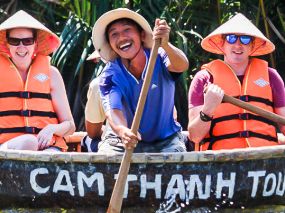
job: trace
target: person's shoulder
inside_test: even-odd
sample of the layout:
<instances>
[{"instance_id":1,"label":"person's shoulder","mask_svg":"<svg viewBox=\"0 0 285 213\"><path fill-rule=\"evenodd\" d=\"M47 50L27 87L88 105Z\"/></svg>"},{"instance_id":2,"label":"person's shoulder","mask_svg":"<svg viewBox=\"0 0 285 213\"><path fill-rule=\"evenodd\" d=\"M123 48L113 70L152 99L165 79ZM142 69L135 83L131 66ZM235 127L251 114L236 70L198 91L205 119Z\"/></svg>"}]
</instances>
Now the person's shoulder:
<instances>
[{"instance_id":1,"label":"person's shoulder","mask_svg":"<svg viewBox=\"0 0 285 213\"><path fill-rule=\"evenodd\" d=\"M211 75L206 69L202 69L198 71L195 75L196 78L204 78L202 79L206 78L209 78Z\"/></svg>"},{"instance_id":2,"label":"person's shoulder","mask_svg":"<svg viewBox=\"0 0 285 213\"><path fill-rule=\"evenodd\" d=\"M50 75L51 79L55 79L62 78L62 77L59 71L56 67L51 65L50 68Z\"/></svg>"},{"instance_id":3,"label":"person's shoulder","mask_svg":"<svg viewBox=\"0 0 285 213\"><path fill-rule=\"evenodd\" d=\"M275 83L279 82L283 84L283 82L284 82L282 78L276 69L269 67L268 66L268 70L270 82L272 84L277 84Z\"/></svg>"},{"instance_id":4,"label":"person's shoulder","mask_svg":"<svg viewBox=\"0 0 285 213\"><path fill-rule=\"evenodd\" d=\"M277 70L271 67L268 67L268 70L269 74L274 74L278 73Z\"/></svg>"},{"instance_id":5,"label":"person's shoulder","mask_svg":"<svg viewBox=\"0 0 285 213\"><path fill-rule=\"evenodd\" d=\"M120 72L121 68L120 63L119 65L119 60L115 59L114 61L111 61L107 63L106 64L101 75L102 76L106 76L115 74L119 72Z\"/></svg>"},{"instance_id":6,"label":"person's shoulder","mask_svg":"<svg viewBox=\"0 0 285 213\"><path fill-rule=\"evenodd\" d=\"M99 87L100 80L100 76L99 76L95 78L90 82L89 87L93 89L94 88Z\"/></svg>"},{"instance_id":7,"label":"person's shoulder","mask_svg":"<svg viewBox=\"0 0 285 213\"><path fill-rule=\"evenodd\" d=\"M51 64L50 69L51 74L60 74L60 73L57 67L56 67L52 65Z\"/></svg>"}]
</instances>

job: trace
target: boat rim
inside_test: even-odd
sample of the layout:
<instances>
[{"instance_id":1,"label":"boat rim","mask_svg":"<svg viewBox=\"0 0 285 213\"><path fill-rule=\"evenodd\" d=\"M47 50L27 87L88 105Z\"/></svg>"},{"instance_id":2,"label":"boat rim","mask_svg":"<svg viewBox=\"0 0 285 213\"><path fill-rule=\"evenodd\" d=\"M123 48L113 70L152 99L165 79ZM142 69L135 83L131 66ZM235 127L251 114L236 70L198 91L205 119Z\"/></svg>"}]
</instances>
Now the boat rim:
<instances>
[{"instance_id":1,"label":"boat rim","mask_svg":"<svg viewBox=\"0 0 285 213\"><path fill-rule=\"evenodd\" d=\"M285 145L277 145L275 146L271 146L241 149L225 150L212 151L212 150L197 152L198 151L188 152L164 153L135 153L133 154L131 163L162 163L160 164L169 163L190 163L213 162L238 161L275 158L285 158ZM45 152L37 151L15 150L7 150L3 151L0 151L0 160L6 160L29 161L44 162L83 163L111 163L120 164L123 154L109 154L91 153L69 152Z\"/></svg>"}]
</instances>

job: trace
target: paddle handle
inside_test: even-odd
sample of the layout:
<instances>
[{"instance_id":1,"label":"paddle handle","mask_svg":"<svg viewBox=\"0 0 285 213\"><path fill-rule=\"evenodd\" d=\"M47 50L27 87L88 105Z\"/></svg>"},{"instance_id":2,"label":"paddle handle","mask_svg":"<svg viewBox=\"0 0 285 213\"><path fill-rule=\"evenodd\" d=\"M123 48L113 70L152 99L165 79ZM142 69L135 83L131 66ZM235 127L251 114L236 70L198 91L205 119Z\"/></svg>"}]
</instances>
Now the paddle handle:
<instances>
[{"instance_id":1,"label":"paddle handle","mask_svg":"<svg viewBox=\"0 0 285 213\"><path fill-rule=\"evenodd\" d=\"M124 190L130 165L133 149L126 149L121 163L118 175L112 194L107 212L108 213L120 213L123 199ZM133 122L131 127L131 131L135 134L137 134L145 103L148 92L149 86L151 82L153 72L158 52L158 49L160 45L160 40L156 40L153 44L151 53L145 77L137 106Z\"/></svg>"},{"instance_id":2,"label":"paddle handle","mask_svg":"<svg viewBox=\"0 0 285 213\"><path fill-rule=\"evenodd\" d=\"M244 109L252 112L270 120L280 124L285 125L285 118L281 116L271 112L265 110L259 107L255 106L252 105L246 102L242 101L238 99L225 94L224 93L223 102L230 103L236 106L240 107Z\"/></svg>"}]
</instances>

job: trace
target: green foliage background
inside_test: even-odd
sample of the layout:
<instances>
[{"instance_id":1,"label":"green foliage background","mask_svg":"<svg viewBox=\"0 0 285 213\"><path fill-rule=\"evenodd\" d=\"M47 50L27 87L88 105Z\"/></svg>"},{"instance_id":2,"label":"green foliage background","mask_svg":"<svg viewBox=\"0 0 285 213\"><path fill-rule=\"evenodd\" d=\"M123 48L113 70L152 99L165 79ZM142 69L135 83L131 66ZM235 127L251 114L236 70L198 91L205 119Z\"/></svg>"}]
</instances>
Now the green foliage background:
<instances>
[{"instance_id":1,"label":"green foliage background","mask_svg":"<svg viewBox=\"0 0 285 213\"><path fill-rule=\"evenodd\" d=\"M94 51L91 39L92 27L99 16L112 9L120 7L126 7L138 12L144 16L153 27L154 21L157 17L166 19L172 28L170 41L186 53L190 63L189 70L186 71L176 84L176 98L175 102L178 113L178 119L185 129L188 121L187 108L187 96L189 85L193 76L200 68L202 64L218 57L203 50L200 45L201 39L207 35L236 12L241 12L249 18L276 46L276 50L273 54L262 57L269 61L270 65L278 70L283 79L285 78L284 66L285 66L285 0L241 0L239 1L233 0L124 0L12 0L8 1L4 0L0 0L0 23L18 10L22 9L32 15L61 37L62 43L59 49L52 56L52 63L59 68L64 79L67 91L69 101L78 130L84 130L84 108L86 101L86 94L88 87L88 83L102 71L103 67L102 63L95 64L92 62L85 61L86 57Z\"/></svg>"}]
</instances>

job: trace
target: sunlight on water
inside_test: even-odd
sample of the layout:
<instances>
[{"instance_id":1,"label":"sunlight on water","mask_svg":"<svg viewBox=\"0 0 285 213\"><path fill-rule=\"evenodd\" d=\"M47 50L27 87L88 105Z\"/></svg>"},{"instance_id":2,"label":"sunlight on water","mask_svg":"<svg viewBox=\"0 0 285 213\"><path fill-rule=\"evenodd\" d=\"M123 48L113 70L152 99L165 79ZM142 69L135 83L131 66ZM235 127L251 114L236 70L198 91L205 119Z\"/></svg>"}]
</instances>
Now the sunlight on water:
<instances>
[{"instance_id":1,"label":"sunlight on water","mask_svg":"<svg viewBox=\"0 0 285 213\"><path fill-rule=\"evenodd\" d=\"M285 213L285 206L281 205L275 205L259 206L252 208L246 208L243 204L238 207L233 207L235 203L227 198L226 194L221 194L224 199L215 204L215 206L209 207L199 207L195 208L195 206L191 205L191 201L190 201L188 193L186 193L186 197L184 201L180 200L178 192L174 192L168 199L159 205L159 209L154 212L157 213L175 213L179 212L188 213L210 213L214 212L225 213L233 213L231 212L240 213L253 213L251 212L260 213ZM187 187L187 191L190 191L189 187Z\"/></svg>"},{"instance_id":2,"label":"sunlight on water","mask_svg":"<svg viewBox=\"0 0 285 213\"><path fill-rule=\"evenodd\" d=\"M164 203L160 204L159 210L156 211L156 213L174 213L179 212L181 211L181 207L179 205L176 201L176 194L174 194Z\"/></svg>"},{"instance_id":3,"label":"sunlight on water","mask_svg":"<svg viewBox=\"0 0 285 213\"><path fill-rule=\"evenodd\" d=\"M275 205L265 206L261 206L253 208L245 208L247 209L237 208L233 209L233 208L222 209L214 210L216 209L211 209L207 207L202 207L196 208L190 205L186 206L179 204L172 199L172 206L170 201L167 205L165 202L165 206L161 206L160 210L155 210L158 208L150 207L139 207L123 208L121 213L175 213L179 212L184 213L238 213L285 213L285 206L278 205L274 206ZM0 210L1 213L92 213L106 213L106 208L95 206L92 208L78 208L74 209L52 208L35 209L29 208L14 208L4 209Z\"/></svg>"}]
</instances>

